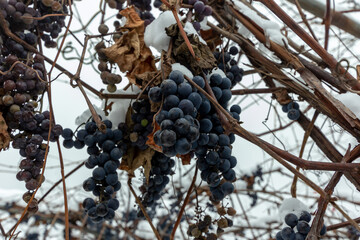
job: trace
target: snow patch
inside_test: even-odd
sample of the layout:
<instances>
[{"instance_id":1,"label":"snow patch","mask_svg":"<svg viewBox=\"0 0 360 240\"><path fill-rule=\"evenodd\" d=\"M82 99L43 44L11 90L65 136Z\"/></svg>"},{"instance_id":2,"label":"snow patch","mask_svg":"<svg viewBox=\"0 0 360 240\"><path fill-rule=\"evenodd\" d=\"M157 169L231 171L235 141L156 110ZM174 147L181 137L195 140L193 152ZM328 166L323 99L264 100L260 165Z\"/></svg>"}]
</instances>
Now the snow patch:
<instances>
[{"instance_id":1,"label":"snow patch","mask_svg":"<svg viewBox=\"0 0 360 240\"><path fill-rule=\"evenodd\" d=\"M290 199L285 199L279 208L279 212L280 220L283 221L286 215L290 213L292 213L300 217L301 212L305 211L310 212L310 210L304 203L299 200L295 198L288 198Z\"/></svg>"},{"instance_id":2,"label":"snow patch","mask_svg":"<svg viewBox=\"0 0 360 240\"><path fill-rule=\"evenodd\" d=\"M122 122L125 122L126 114L126 113L131 102L131 99L112 99L108 100L108 104L112 103L113 101L112 110L108 113L110 114L106 117L103 111L103 110L105 106L105 101L104 99L100 107L93 105L97 113L97 114L101 116L103 120L107 119L113 122L113 129L117 128L118 124ZM75 121L76 125L79 125L87 121L91 116L90 109L86 109L81 115L77 117ZM140 89L136 86L134 85L126 90L118 90L113 93L114 94L136 94L140 92ZM105 93L109 93L106 90Z\"/></svg>"},{"instance_id":3,"label":"snow patch","mask_svg":"<svg viewBox=\"0 0 360 240\"><path fill-rule=\"evenodd\" d=\"M184 31L188 34L187 35L195 34L193 35L197 36L201 43L205 44L206 46L206 43L197 32L194 28L192 24L193 23L187 22L186 23L184 27Z\"/></svg>"},{"instance_id":4,"label":"snow patch","mask_svg":"<svg viewBox=\"0 0 360 240\"><path fill-rule=\"evenodd\" d=\"M170 11L165 11L156 18L153 22L148 25L145 31L144 38L145 43L148 47L152 46L160 52L163 50L167 51L168 49L169 44L170 40L170 37L166 35L165 29L171 25L176 23L176 21L172 12Z\"/></svg>"},{"instance_id":5,"label":"snow patch","mask_svg":"<svg viewBox=\"0 0 360 240\"><path fill-rule=\"evenodd\" d=\"M210 71L212 72L206 75L206 76L209 81L211 75L216 74L222 75L220 76L223 78L227 77L226 76L226 74L219 68L215 68Z\"/></svg>"},{"instance_id":6,"label":"snow patch","mask_svg":"<svg viewBox=\"0 0 360 240\"><path fill-rule=\"evenodd\" d=\"M284 46L284 41L287 45L287 41L286 39L281 33L280 27L278 23L265 19L264 19L258 15L255 11L251 9L247 6L239 1L233 1L233 3L236 7L236 9L251 19L263 29L265 33L266 39L269 39L282 46Z\"/></svg>"},{"instance_id":7,"label":"snow patch","mask_svg":"<svg viewBox=\"0 0 360 240\"><path fill-rule=\"evenodd\" d=\"M172 67L172 71L177 70L181 71L182 73L192 79L193 77L193 75L191 71L183 65L179 63L175 63L171 65Z\"/></svg>"},{"instance_id":8,"label":"snow patch","mask_svg":"<svg viewBox=\"0 0 360 240\"><path fill-rule=\"evenodd\" d=\"M206 17L203 19L204 20L200 22L200 26L201 30L202 30L206 31L212 29L207 25L208 19L208 17Z\"/></svg>"}]
</instances>

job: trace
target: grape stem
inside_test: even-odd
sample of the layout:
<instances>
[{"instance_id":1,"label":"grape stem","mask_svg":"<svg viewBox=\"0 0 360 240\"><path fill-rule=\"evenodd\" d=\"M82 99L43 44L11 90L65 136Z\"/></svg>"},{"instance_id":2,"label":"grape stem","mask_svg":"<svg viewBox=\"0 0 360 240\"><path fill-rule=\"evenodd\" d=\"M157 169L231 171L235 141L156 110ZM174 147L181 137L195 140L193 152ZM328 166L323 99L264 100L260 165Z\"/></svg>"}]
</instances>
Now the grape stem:
<instances>
[{"instance_id":1,"label":"grape stem","mask_svg":"<svg viewBox=\"0 0 360 240\"><path fill-rule=\"evenodd\" d=\"M132 178L129 176L128 181L127 183L131 192L135 198L137 203L141 210L147 220L155 235L158 240L160 240L162 239L159 233L155 227L154 226L146 210L138 197L135 192L131 184L132 184L131 181Z\"/></svg>"},{"instance_id":2,"label":"grape stem","mask_svg":"<svg viewBox=\"0 0 360 240\"><path fill-rule=\"evenodd\" d=\"M195 170L195 172L190 186L187 193L186 198L185 196L184 202L178 214L178 217L176 221L173 229L170 236L170 240L174 240L175 235L177 227L178 227L181 221L182 216L185 210L185 208L189 201L190 196L195 185L196 180L198 171L198 167L196 165Z\"/></svg>"}]
</instances>

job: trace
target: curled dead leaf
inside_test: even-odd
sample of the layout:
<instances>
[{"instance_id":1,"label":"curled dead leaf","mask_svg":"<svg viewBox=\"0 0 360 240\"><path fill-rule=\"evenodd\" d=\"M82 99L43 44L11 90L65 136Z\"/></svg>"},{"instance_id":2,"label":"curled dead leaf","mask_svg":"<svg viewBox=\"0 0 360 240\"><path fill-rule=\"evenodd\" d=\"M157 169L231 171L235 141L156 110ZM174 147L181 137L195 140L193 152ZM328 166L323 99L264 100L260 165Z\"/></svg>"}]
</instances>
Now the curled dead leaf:
<instances>
[{"instance_id":1,"label":"curled dead leaf","mask_svg":"<svg viewBox=\"0 0 360 240\"><path fill-rule=\"evenodd\" d=\"M126 72L126 75L131 83L138 85L141 89L142 85L136 82L135 74L141 74L147 72L152 72L157 70L155 64L154 58L150 49L145 45L144 38L144 29L145 31L144 22L140 19L133 6L125 9L120 12L127 20L126 24L120 29L124 31L122 36L116 41L114 45L102 50L102 51L107 57L111 62L117 63L119 67L122 72Z\"/></svg>"},{"instance_id":2,"label":"curled dead leaf","mask_svg":"<svg viewBox=\"0 0 360 240\"><path fill-rule=\"evenodd\" d=\"M0 151L3 150L7 149L9 146L10 141L11 139L9 134L7 130L8 130L8 127L4 118L3 117L1 111L0 113Z\"/></svg>"}]
</instances>

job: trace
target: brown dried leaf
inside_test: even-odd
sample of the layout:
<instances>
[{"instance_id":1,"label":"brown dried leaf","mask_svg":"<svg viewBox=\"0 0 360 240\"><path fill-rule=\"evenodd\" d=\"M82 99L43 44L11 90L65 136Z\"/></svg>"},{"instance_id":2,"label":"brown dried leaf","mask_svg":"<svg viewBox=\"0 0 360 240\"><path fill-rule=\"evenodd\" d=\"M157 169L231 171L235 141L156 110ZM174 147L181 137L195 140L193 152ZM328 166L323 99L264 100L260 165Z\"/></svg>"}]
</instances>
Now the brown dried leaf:
<instances>
[{"instance_id":1,"label":"brown dried leaf","mask_svg":"<svg viewBox=\"0 0 360 240\"><path fill-rule=\"evenodd\" d=\"M1 112L0 113L0 151L3 150L7 149L9 146L10 140L10 136L7 130L8 128L8 127L5 120L4 119Z\"/></svg>"},{"instance_id":2,"label":"brown dried leaf","mask_svg":"<svg viewBox=\"0 0 360 240\"><path fill-rule=\"evenodd\" d=\"M207 30L200 30L200 34L203 39L204 39L211 50L214 51L217 46L221 44L222 44L223 41L221 40L220 35L216 33L216 32L211 29Z\"/></svg>"},{"instance_id":3,"label":"brown dried leaf","mask_svg":"<svg viewBox=\"0 0 360 240\"><path fill-rule=\"evenodd\" d=\"M180 33L179 28L177 24L174 24L169 27L166 30L167 35L171 37L173 42L173 47L172 56L175 60L177 62L189 68L193 73L198 74L202 74L204 70L209 69L213 69L216 65L216 60L214 57L212 52L208 46L200 42L199 38L193 34L188 35L188 38L194 51L195 55L197 59L193 58L183 38Z\"/></svg>"},{"instance_id":4,"label":"brown dried leaf","mask_svg":"<svg viewBox=\"0 0 360 240\"><path fill-rule=\"evenodd\" d=\"M122 72L127 72L126 75L131 83L135 84L140 87L143 85L136 82L135 75L147 72L157 71L156 70L154 58L150 49L145 45L144 38L144 29L145 31L144 22L140 18L133 7L132 6L119 12L128 20L122 30L127 30L115 44L106 49L102 50L111 62L117 63L119 67Z\"/></svg>"},{"instance_id":5,"label":"brown dried leaf","mask_svg":"<svg viewBox=\"0 0 360 240\"><path fill-rule=\"evenodd\" d=\"M159 146L155 144L154 139L154 135L156 131L160 130L160 127L155 120L155 119L156 114L154 117L153 124L154 122L154 127L152 133L148 135L148 139L146 143L149 147L155 150L155 151L162 152L162 148Z\"/></svg>"},{"instance_id":6,"label":"brown dried leaf","mask_svg":"<svg viewBox=\"0 0 360 240\"><path fill-rule=\"evenodd\" d=\"M177 156L180 157L182 161L182 164L185 165L189 165L191 161L191 154L189 153L190 154L182 155Z\"/></svg>"}]
</instances>

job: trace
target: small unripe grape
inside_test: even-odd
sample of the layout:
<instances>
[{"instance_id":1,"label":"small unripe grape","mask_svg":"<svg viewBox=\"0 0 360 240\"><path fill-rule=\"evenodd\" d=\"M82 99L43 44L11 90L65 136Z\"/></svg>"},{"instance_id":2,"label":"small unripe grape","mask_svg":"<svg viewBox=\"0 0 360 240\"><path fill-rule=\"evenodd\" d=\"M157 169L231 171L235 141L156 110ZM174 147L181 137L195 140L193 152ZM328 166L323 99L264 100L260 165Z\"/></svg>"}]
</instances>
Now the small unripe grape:
<instances>
[{"instance_id":1,"label":"small unripe grape","mask_svg":"<svg viewBox=\"0 0 360 240\"><path fill-rule=\"evenodd\" d=\"M109 30L108 26L105 24L100 24L98 28L99 33L102 34L107 34Z\"/></svg>"},{"instance_id":2,"label":"small unripe grape","mask_svg":"<svg viewBox=\"0 0 360 240\"><path fill-rule=\"evenodd\" d=\"M115 92L117 89L116 85L112 84L110 84L107 86L107 90L111 93Z\"/></svg>"}]
</instances>

